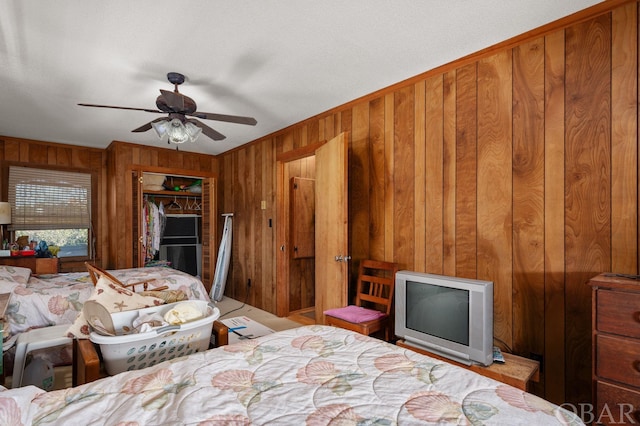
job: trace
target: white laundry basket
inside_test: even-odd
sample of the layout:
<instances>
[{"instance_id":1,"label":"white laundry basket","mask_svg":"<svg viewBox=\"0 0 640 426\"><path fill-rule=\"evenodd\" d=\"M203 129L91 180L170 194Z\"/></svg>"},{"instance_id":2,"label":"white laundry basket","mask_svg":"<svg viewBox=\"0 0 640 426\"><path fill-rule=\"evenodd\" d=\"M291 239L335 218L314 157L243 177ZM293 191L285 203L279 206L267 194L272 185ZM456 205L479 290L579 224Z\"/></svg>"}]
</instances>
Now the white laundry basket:
<instances>
[{"instance_id":1,"label":"white laundry basket","mask_svg":"<svg viewBox=\"0 0 640 426\"><path fill-rule=\"evenodd\" d=\"M149 332L110 336L101 335L94 332L90 333L90 340L100 346L106 369L109 375L113 375L121 372L140 369L154 365L161 362L208 349L212 332L213 323L220 315L218 308L214 307L205 301L189 299L188 303L194 303L203 314L203 318L180 325L160 327ZM112 314L116 334L122 334L124 326L132 327L133 321L140 315L158 313L162 316L176 305L184 302L178 302L170 304L130 311L121 312Z\"/></svg>"}]
</instances>

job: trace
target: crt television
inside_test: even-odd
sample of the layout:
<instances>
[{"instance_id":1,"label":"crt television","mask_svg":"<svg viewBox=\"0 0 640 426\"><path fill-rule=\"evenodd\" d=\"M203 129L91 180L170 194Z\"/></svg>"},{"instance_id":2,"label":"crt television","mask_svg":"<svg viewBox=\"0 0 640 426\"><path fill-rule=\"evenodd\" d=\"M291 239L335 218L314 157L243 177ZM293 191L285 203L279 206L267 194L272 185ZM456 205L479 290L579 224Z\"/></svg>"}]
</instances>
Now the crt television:
<instances>
[{"instance_id":1,"label":"crt television","mask_svg":"<svg viewBox=\"0 0 640 426\"><path fill-rule=\"evenodd\" d=\"M487 366L493 363L493 282L406 271L400 271L396 274L395 297L395 334L408 345L416 347L467 365L475 363Z\"/></svg>"},{"instance_id":2,"label":"crt television","mask_svg":"<svg viewBox=\"0 0 640 426\"><path fill-rule=\"evenodd\" d=\"M165 260L169 262L173 268L198 277L202 276L202 247L201 242L202 216L193 214L166 214L166 221L157 257L158 260Z\"/></svg>"}]
</instances>

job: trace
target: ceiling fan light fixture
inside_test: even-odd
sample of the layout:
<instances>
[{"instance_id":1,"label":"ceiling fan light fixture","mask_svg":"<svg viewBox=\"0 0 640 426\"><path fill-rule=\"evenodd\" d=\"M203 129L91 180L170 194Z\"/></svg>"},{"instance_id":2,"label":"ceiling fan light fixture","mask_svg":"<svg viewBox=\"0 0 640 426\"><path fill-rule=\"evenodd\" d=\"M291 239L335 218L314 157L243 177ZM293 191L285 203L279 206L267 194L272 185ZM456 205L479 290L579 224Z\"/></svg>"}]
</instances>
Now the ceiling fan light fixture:
<instances>
[{"instance_id":1,"label":"ceiling fan light fixture","mask_svg":"<svg viewBox=\"0 0 640 426\"><path fill-rule=\"evenodd\" d=\"M168 142L176 144L181 144L189 141L194 142L203 130L196 125L190 122L183 123L179 118L173 118L173 119L156 122L152 122L151 125L156 132L159 138L163 138L166 134L168 137Z\"/></svg>"},{"instance_id":2,"label":"ceiling fan light fixture","mask_svg":"<svg viewBox=\"0 0 640 426\"><path fill-rule=\"evenodd\" d=\"M159 118L136 128L131 132L145 132L153 128L160 139L167 137L168 143L181 144L188 141L195 142L201 133L215 141L225 139L225 136L197 119L204 119L256 126L257 122L253 117L247 117L231 115L210 113L198 111L194 100L178 92L178 86L186 81L184 75L175 72L167 73L168 81L174 85L174 91L160 89L160 94L155 101L157 109L78 103L81 106L140 111L152 113L169 113L168 118Z\"/></svg>"}]
</instances>

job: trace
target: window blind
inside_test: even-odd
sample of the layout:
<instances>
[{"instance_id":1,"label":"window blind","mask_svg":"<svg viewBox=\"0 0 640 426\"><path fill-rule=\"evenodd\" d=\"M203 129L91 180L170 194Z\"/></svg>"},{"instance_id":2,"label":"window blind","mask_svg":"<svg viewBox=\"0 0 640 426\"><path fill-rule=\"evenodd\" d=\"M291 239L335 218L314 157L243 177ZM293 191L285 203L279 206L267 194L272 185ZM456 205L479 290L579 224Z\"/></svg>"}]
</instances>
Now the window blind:
<instances>
[{"instance_id":1,"label":"window blind","mask_svg":"<svg viewBox=\"0 0 640 426\"><path fill-rule=\"evenodd\" d=\"M9 170L9 200L12 210L12 222L8 229L15 230L73 229L91 228L91 174L12 166Z\"/></svg>"}]
</instances>

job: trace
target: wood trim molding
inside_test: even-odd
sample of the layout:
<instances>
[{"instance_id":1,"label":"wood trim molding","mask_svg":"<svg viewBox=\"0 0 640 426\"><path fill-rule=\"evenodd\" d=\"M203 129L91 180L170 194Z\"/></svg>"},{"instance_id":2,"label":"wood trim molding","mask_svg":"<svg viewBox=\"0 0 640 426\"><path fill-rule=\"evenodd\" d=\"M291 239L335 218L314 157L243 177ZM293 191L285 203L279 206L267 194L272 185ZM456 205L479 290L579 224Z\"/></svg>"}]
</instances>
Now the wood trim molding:
<instances>
[{"instance_id":1,"label":"wood trim molding","mask_svg":"<svg viewBox=\"0 0 640 426\"><path fill-rule=\"evenodd\" d=\"M24 143L36 144L54 147L55 148L62 148L79 149L101 153L104 153L105 150L102 148L75 145L67 143L62 143L47 141L5 136L0 135L0 142L12 142L21 144Z\"/></svg>"},{"instance_id":2,"label":"wood trim molding","mask_svg":"<svg viewBox=\"0 0 640 426\"><path fill-rule=\"evenodd\" d=\"M176 168L170 168L159 166L151 166L136 164L131 165L127 166L127 172L136 171L142 173L147 172L151 173L168 174L173 176L177 176L193 178L218 178L218 173L212 172L182 169Z\"/></svg>"},{"instance_id":3,"label":"wood trim molding","mask_svg":"<svg viewBox=\"0 0 640 426\"><path fill-rule=\"evenodd\" d=\"M287 162L296 160L310 156L315 155L315 151L326 143L326 140L325 140L314 143L312 143L303 147L289 151L277 154L276 161Z\"/></svg>"}]
</instances>

